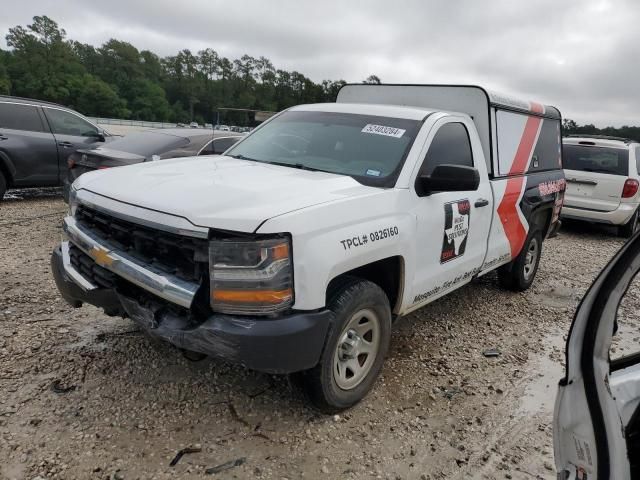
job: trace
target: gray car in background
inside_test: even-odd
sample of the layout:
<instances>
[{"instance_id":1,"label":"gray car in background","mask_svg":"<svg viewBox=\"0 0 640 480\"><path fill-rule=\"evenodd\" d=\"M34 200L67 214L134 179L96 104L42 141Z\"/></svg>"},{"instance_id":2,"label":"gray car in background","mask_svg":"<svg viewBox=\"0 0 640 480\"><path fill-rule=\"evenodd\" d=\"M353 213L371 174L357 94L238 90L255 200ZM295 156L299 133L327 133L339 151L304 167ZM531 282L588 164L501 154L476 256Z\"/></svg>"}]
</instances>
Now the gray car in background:
<instances>
[{"instance_id":1,"label":"gray car in background","mask_svg":"<svg viewBox=\"0 0 640 480\"><path fill-rule=\"evenodd\" d=\"M132 133L117 139L107 145L98 144L85 148L79 148L67 158L66 165L68 172L64 183L63 196L67 201L70 186L79 176L90 171L130 165L150 161L204 155L220 155L245 136L237 134L215 134L210 130L190 128L170 128L168 129L151 129L144 131Z\"/></svg>"},{"instance_id":2,"label":"gray car in background","mask_svg":"<svg viewBox=\"0 0 640 480\"><path fill-rule=\"evenodd\" d=\"M114 137L91 122L81 114L58 104L9 96L0 96L0 200L8 188L48 187L61 185L66 175L68 156L79 148L86 148L96 143L110 140Z\"/></svg>"}]
</instances>

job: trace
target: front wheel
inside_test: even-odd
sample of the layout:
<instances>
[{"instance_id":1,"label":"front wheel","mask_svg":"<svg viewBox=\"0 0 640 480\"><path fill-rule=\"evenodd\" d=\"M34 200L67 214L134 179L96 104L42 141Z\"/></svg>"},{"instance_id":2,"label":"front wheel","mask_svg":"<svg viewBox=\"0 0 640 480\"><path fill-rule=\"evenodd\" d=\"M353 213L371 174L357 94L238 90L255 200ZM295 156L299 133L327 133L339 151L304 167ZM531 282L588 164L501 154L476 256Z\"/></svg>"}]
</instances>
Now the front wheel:
<instances>
[{"instance_id":1,"label":"front wheel","mask_svg":"<svg viewBox=\"0 0 640 480\"><path fill-rule=\"evenodd\" d=\"M503 266L498 269L498 278L502 287L513 291L523 291L529 288L533 282L538 269L542 251L542 235L540 231L534 231L529 234L521 251L517 257L508 264Z\"/></svg>"},{"instance_id":2,"label":"front wheel","mask_svg":"<svg viewBox=\"0 0 640 480\"><path fill-rule=\"evenodd\" d=\"M329 302L329 308L334 314L334 322L319 363L316 367L301 374L302 385L311 402L320 410L327 413L332 413L346 409L358 403L372 388L381 370L389 346L391 331L391 312L387 296L378 285L366 280L351 279L334 292Z\"/></svg>"}]
</instances>

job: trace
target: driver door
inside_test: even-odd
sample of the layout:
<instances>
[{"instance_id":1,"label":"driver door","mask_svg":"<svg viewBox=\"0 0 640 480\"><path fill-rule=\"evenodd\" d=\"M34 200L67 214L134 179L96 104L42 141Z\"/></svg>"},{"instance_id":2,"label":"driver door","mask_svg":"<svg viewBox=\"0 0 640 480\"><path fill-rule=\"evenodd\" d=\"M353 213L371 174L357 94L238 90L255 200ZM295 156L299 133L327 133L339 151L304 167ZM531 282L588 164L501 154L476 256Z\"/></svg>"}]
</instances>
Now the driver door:
<instances>
[{"instance_id":1,"label":"driver door","mask_svg":"<svg viewBox=\"0 0 640 480\"><path fill-rule=\"evenodd\" d=\"M476 132L465 118L448 117L437 122L430 133L421 154L422 162L415 176L415 182L422 175L430 175L438 165L458 165L472 167L478 170L480 182L476 191L446 191L423 194L414 188L416 196L414 213L417 219L416 258L416 266L412 296L414 309L459 287L471 280L478 271L484 261L493 209L493 198L480 143L476 135L469 132Z\"/></svg>"},{"instance_id":2,"label":"driver door","mask_svg":"<svg viewBox=\"0 0 640 480\"><path fill-rule=\"evenodd\" d=\"M640 265L640 237L637 233L622 248L599 275L584 297L576 312L566 346L567 375L560 381L554 415L554 454L559 479L578 479L617 480L640 479L640 343L638 339L640 328L640 317L638 307L640 303L640 279L636 278Z\"/></svg>"},{"instance_id":3,"label":"driver door","mask_svg":"<svg viewBox=\"0 0 640 480\"><path fill-rule=\"evenodd\" d=\"M69 155L79 148L86 147L99 141L101 133L97 127L86 120L79 115L61 109L50 107L43 107L46 117L56 141L60 170L66 169L66 161Z\"/></svg>"}]
</instances>

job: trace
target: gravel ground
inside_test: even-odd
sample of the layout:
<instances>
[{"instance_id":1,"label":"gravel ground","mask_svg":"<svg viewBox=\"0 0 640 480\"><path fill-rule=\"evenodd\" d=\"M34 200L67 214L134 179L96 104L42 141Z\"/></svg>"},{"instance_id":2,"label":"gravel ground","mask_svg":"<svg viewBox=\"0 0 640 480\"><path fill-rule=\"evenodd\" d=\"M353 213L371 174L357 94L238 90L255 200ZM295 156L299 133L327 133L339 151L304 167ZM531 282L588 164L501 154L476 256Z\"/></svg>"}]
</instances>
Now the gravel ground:
<instances>
[{"instance_id":1,"label":"gravel ground","mask_svg":"<svg viewBox=\"0 0 640 480\"><path fill-rule=\"evenodd\" d=\"M385 479L496 478L554 478L551 421L556 382L561 377L565 338L575 306L593 279L623 242L608 230L582 226L565 227L560 236L546 242L537 281L528 292L515 294L500 290L491 274L395 323L391 352L377 386L364 402L339 416L322 416L308 407L297 388L284 377L263 375L214 360L188 361L177 349L144 336L129 320L109 318L91 306L73 310L60 299L49 269L50 252L60 240L65 204L58 197L14 195L0 205L0 459L0 478L121 479L207 478L205 469L236 461L212 478L381 478ZM169 465L178 451L188 446L200 451L185 454L174 467ZM496 347L502 355L485 359L483 350Z\"/></svg>"}]
</instances>

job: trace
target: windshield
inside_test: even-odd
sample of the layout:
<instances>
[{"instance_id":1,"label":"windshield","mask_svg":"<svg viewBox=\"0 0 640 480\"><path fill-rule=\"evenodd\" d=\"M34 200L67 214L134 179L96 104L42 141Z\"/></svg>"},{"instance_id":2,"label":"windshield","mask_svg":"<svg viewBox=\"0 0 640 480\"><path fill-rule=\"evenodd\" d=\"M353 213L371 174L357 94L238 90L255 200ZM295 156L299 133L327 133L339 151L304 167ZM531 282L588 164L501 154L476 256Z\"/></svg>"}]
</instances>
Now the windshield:
<instances>
[{"instance_id":1,"label":"windshield","mask_svg":"<svg viewBox=\"0 0 640 480\"><path fill-rule=\"evenodd\" d=\"M563 165L564 169L628 176L628 150L614 148L593 146L573 145L565 144L563 147Z\"/></svg>"},{"instance_id":2,"label":"windshield","mask_svg":"<svg viewBox=\"0 0 640 480\"><path fill-rule=\"evenodd\" d=\"M189 140L185 138L157 132L140 132L129 134L121 139L115 140L107 144L105 148L126 152L147 157L156 154L160 154L188 144Z\"/></svg>"},{"instance_id":3,"label":"windshield","mask_svg":"<svg viewBox=\"0 0 640 480\"><path fill-rule=\"evenodd\" d=\"M351 176L365 185L389 187L393 186L421 123L420 121L376 116L323 112L290 111L282 114L265 125L230 150L227 155L237 158Z\"/></svg>"}]
</instances>

